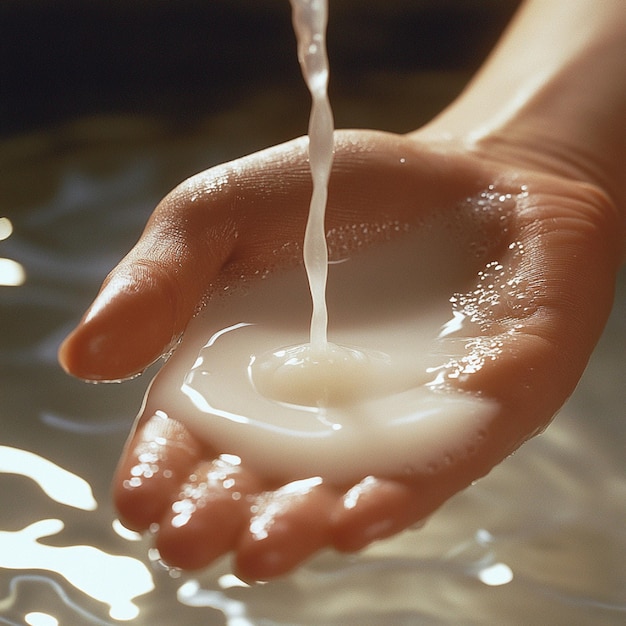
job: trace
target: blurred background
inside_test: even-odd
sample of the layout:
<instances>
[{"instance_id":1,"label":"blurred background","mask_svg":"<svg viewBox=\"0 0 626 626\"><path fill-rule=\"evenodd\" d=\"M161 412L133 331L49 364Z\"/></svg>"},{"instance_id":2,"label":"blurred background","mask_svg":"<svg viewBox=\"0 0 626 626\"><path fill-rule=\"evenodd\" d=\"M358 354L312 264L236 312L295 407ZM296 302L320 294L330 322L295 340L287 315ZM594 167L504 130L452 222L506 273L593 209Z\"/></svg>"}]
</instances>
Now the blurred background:
<instances>
[{"instance_id":1,"label":"blurred background","mask_svg":"<svg viewBox=\"0 0 626 626\"><path fill-rule=\"evenodd\" d=\"M305 111L308 101L295 56L288 0L122 0L4 0L0 5L0 134L5 137L93 114L158 114L188 124L232 106L256 89L279 89L274 95L279 102L285 87L290 87L289 103L275 103L281 108L292 106ZM330 3L328 42L332 76L331 93L336 103L338 126L367 126L382 120L393 130L412 130L440 109L484 58L519 3L513 0L337 0ZM419 86L402 84L401 76L415 73L460 75L452 88L435 79L428 93ZM378 102L397 104L394 115L375 115ZM364 100L345 112L340 103L345 98ZM405 99L418 100L413 117Z\"/></svg>"}]
</instances>

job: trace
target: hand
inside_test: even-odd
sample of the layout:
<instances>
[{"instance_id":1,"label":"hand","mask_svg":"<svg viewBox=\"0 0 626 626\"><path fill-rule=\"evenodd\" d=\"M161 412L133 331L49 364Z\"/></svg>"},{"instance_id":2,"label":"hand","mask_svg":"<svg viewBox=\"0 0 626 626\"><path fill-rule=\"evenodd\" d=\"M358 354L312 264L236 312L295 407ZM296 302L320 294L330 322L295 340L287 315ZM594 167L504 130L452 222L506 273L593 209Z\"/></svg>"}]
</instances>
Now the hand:
<instances>
[{"instance_id":1,"label":"hand","mask_svg":"<svg viewBox=\"0 0 626 626\"><path fill-rule=\"evenodd\" d=\"M504 299L493 315L489 333L501 348L496 360L486 360L475 372L449 384L496 400L501 408L485 436L464 459L434 474L397 477L367 477L355 486L305 482L274 484L242 464L234 465L197 439L175 418L142 413L122 457L114 483L114 496L123 521L133 529L157 528L155 542L166 562L184 568L201 568L225 552L235 552L235 570L244 579L266 579L283 574L326 545L350 552L422 521L447 499L481 476L546 425L574 388L608 315L619 254L619 219L606 195L599 188L533 167L527 151L467 148L460 141L434 141L421 133L405 136L365 131L339 132L328 205L328 229L384 219L415 222L434 207L446 212L493 184L502 193L518 194L524 185L525 199L509 207L507 234L492 232L502 255L499 260L529 295L527 306L520 308ZM156 210L138 244L110 275L84 319L60 350L63 367L79 377L96 380L124 379L143 370L177 339L203 299L208 285L216 280L230 280L276 263L275 250L291 256L294 242L301 242L310 193L310 179L304 141L298 140L194 176L166 197ZM187 520L182 526L173 520L183 512ZM507 246L523 247L523 256Z\"/></svg>"}]
</instances>

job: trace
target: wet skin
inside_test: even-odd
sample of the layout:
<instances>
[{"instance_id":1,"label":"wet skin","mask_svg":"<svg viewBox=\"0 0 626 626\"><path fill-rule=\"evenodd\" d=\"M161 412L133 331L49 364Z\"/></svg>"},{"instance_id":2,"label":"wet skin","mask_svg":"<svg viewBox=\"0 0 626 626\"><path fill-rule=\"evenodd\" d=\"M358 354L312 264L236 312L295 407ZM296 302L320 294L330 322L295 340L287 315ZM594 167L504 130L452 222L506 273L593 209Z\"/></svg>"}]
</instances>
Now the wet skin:
<instances>
[{"instance_id":1,"label":"wet skin","mask_svg":"<svg viewBox=\"0 0 626 626\"><path fill-rule=\"evenodd\" d=\"M536 432L542 430L574 389L611 308L614 281L621 257L623 220L608 194L601 187L543 162L540 167L521 150L502 149L488 141L470 146L457 140L434 140L427 134L398 135L368 131L341 131L336 135L336 152L330 186L327 224L329 229L394 220L415 224L431 210L450 211L491 184L506 194L527 190L525 201L509 208L507 234L492 232L500 262L523 283L533 299L522 312L504 298L491 315L488 333L503 344L500 355L471 374L448 381L451 386L497 400L501 408L484 438L453 464L434 473L395 477L364 477L359 484L336 485L318 481L271 481L247 468L245 457L238 463L197 439L173 416L142 413L122 455L114 482L114 498L123 523L136 530L153 529L160 554L169 564L188 569L202 568L223 553L234 552L235 571L246 580L268 579L284 574L325 546L351 552L423 520L454 494L482 476ZM304 140L296 140L192 177L159 204L137 245L110 275L84 319L61 347L60 360L68 372L89 380L113 380L135 375L160 356L181 333L202 302L211 283L228 282L281 262L281 250L289 263L302 240L311 186ZM524 247L522 259L507 248L511 241Z\"/></svg>"}]
</instances>

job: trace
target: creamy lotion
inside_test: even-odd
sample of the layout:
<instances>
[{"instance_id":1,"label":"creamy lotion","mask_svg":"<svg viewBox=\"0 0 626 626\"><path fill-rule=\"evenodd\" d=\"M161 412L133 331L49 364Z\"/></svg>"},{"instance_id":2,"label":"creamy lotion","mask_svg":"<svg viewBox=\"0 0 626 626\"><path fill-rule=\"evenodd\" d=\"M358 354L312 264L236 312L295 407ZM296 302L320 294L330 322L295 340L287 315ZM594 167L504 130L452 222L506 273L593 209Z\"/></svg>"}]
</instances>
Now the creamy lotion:
<instances>
[{"instance_id":1,"label":"creamy lotion","mask_svg":"<svg viewBox=\"0 0 626 626\"><path fill-rule=\"evenodd\" d=\"M261 475L284 481L313 476L339 483L358 480L368 474L391 475L427 471L446 457L456 459L481 437L496 408L491 402L447 389L442 391L436 383L438 375L450 362L461 363L480 328L452 306L451 296L473 288L477 276L468 252L442 223L429 228L410 231L330 266L328 293L331 344L321 360L302 353L302 338L309 330L310 300L303 268L279 271L242 287L239 293L211 300L204 311L190 323L183 340L155 380L148 395L146 411L161 411L184 422L196 435L221 452L235 454Z\"/></svg>"}]
</instances>

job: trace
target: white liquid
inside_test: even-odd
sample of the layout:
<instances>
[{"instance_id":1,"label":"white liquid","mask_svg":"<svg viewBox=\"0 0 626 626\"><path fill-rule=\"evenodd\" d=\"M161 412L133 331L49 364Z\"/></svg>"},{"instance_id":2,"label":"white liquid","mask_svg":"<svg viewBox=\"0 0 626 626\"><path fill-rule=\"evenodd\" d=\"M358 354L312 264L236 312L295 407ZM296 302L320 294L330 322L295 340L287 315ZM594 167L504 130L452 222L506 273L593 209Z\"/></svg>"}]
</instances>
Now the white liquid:
<instances>
[{"instance_id":1,"label":"white liquid","mask_svg":"<svg viewBox=\"0 0 626 626\"><path fill-rule=\"evenodd\" d=\"M291 0L293 12L293 23L298 42L298 57L304 78L312 96L312 106L309 124L309 160L313 185L313 189L304 241L303 258L312 298L313 306L310 333L310 348L317 353L325 350L327 342L327 324L326 289L328 265L328 250L324 225L329 179L333 156L333 137L334 125L331 107L327 95L329 71L325 40L325 34L328 15L327 0Z\"/></svg>"},{"instance_id":2,"label":"white liquid","mask_svg":"<svg viewBox=\"0 0 626 626\"><path fill-rule=\"evenodd\" d=\"M431 470L444 459L460 458L481 437L496 409L492 402L448 390L442 391L433 383L449 363L460 363L478 329L454 309L449 297L474 285L476 270L468 260L470 256L443 225L402 234L331 267L328 294L330 313L329 332L335 344L358 347L359 358L346 358L331 347L319 364L311 353L305 354L308 364L301 365L302 348L295 347L290 354L271 357L279 345L297 346L308 330L310 305L303 269L278 271L227 297L213 299L187 330L182 342L155 380L148 395L146 411L161 411L184 422L196 435L221 452L238 455L261 475L285 481L319 475L335 484L358 480L369 474L394 475Z\"/></svg>"}]
</instances>

